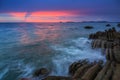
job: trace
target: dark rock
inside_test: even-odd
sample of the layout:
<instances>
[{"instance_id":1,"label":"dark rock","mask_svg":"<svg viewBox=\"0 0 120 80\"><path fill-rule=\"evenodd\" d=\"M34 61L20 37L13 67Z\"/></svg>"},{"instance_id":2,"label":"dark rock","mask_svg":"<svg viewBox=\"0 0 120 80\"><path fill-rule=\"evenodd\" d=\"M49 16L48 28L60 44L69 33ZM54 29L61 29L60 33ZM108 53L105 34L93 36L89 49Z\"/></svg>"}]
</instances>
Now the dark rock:
<instances>
[{"instance_id":1,"label":"dark rock","mask_svg":"<svg viewBox=\"0 0 120 80\"><path fill-rule=\"evenodd\" d=\"M111 80L119 80L120 78L120 64L116 64L115 66L116 66L114 70L113 79Z\"/></svg>"},{"instance_id":2,"label":"dark rock","mask_svg":"<svg viewBox=\"0 0 120 80\"><path fill-rule=\"evenodd\" d=\"M27 78L23 78L20 80L31 80L33 79Z\"/></svg>"},{"instance_id":3,"label":"dark rock","mask_svg":"<svg viewBox=\"0 0 120 80\"><path fill-rule=\"evenodd\" d=\"M83 76L81 79L84 80L94 80L98 73L102 68L101 64L101 60L100 62L94 65L89 69L88 70Z\"/></svg>"},{"instance_id":4,"label":"dark rock","mask_svg":"<svg viewBox=\"0 0 120 80\"><path fill-rule=\"evenodd\" d=\"M86 26L83 28L88 29L92 29L94 27L92 26Z\"/></svg>"},{"instance_id":5,"label":"dark rock","mask_svg":"<svg viewBox=\"0 0 120 80\"><path fill-rule=\"evenodd\" d=\"M85 60L80 61L72 63L69 68L69 73L70 75L74 75L74 74L77 70L78 68L88 63L88 60L85 59Z\"/></svg>"},{"instance_id":6,"label":"dark rock","mask_svg":"<svg viewBox=\"0 0 120 80\"><path fill-rule=\"evenodd\" d=\"M107 72L107 71L110 66L111 62L109 61L107 61L103 68L98 74L95 79L96 80L103 80L104 77Z\"/></svg>"},{"instance_id":7,"label":"dark rock","mask_svg":"<svg viewBox=\"0 0 120 80\"><path fill-rule=\"evenodd\" d=\"M120 27L120 23L118 23L117 26Z\"/></svg>"},{"instance_id":8,"label":"dark rock","mask_svg":"<svg viewBox=\"0 0 120 80\"><path fill-rule=\"evenodd\" d=\"M70 77L58 76L49 76L44 79L41 80L74 80Z\"/></svg>"},{"instance_id":9,"label":"dark rock","mask_svg":"<svg viewBox=\"0 0 120 80\"><path fill-rule=\"evenodd\" d=\"M108 24L105 26L109 27L112 25Z\"/></svg>"},{"instance_id":10,"label":"dark rock","mask_svg":"<svg viewBox=\"0 0 120 80\"><path fill-rule=\"evenodd\" d=\"M34 76L46 76L50 73L49 72L46 68L43 68L36 70L34 74Z\"/></svg>"},{"instance_id":11,"label":"dark rock","mask_svg":"<svg viewBox=\"0 0 120 80\"><path fill-rule=\"evenodd\" d=\"M89 64L86 64L84 65L79 68L78 68L73 77L73 79L77 79L84 75L84 73L93 65Z\"/></svg>"}]
</instances>

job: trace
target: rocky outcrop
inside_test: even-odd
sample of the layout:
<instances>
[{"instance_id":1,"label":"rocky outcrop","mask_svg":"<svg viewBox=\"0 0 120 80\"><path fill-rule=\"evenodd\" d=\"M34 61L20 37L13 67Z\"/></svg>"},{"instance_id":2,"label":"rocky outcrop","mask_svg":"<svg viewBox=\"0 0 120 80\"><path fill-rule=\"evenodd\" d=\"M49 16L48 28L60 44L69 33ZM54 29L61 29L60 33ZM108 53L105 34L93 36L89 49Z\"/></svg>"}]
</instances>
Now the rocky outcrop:
<instances>
[{"instance_id":1,"label":"rocky outcrop","mask_svg":"<svg viewBox=\"0 0 120 80\"><path fill-rule=\"evenodd\" d=\"M85 59L86 60L82 60L72 63L69 68L69 72L70 76L66 77L62 76L48 76L49 72L46 68L42 68L38 70L35 71L34 76L40 77L41 75L45 77L41 79L44 80L120 80L120 32L117 32L115 28L113 26L113 28L103 31L99 31L95 33L93 33L89 35L89 39L92 39L91 46L93 49L97 48L101 48L103 50L104 54L106 57L106 61L103 65L103 62L101 60L97 62L89 62L89 61ZM22 78L24 79L20 79L23 80L31 80L33 79ZM37 80L36 78L35 80Z\"/></svg>"},{"instance_id":2,"label":"rocky outcrop","mask_svg":"<svg viewBox=\"0 0 120 80\"><path fill-rule=\"evenodd\" d=\"M107 28L108 27L112 26L110 24L106 24Z\"/></svg>"}]
</instances>

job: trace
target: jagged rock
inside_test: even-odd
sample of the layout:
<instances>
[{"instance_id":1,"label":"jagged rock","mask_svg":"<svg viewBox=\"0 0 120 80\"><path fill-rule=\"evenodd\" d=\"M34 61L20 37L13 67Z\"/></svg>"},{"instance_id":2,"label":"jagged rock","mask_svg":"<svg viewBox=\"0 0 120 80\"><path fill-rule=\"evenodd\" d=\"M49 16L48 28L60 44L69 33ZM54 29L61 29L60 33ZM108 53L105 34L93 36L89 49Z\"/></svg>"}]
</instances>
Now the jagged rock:
<instances>
[{"instance_id":1,"label":"jagged rock","mask_svg":"<svg viewBox=\"0 0 120 80\"><path fill-rule=\"evenodd\" d=\"M105 75L103 79L104 80L112 80L113 73L114 69L115 65L114 67L114 62L112 62Z\"/></svg>"},{"instance_id":2,"label":"jagged rock","mask_svg":"<svg viewBox=\"0 0 120 80\"><path fill-rule=\"evenodd\" d=\"M83 76L81 79L84 80L95 80L93 79L97 76L98 72L102 69L101 63L102 64L101 60L100 62L96 64L89 69L88 70Z\"/></svg>"},{"instance_id":3,"label":"jagged rock","mask_svg":"<svg viewBox=\"0 0 120 80\"><path fill-rule=\"evenodd\" d=\"M41 80L74 80L70 77L58 76L49 76L44 79Z\"/></svg>"},{"instance_id":4,"label":"jagged rock","mask_svg":"<svg viewBox=\"0 0 120 80\"><path fill-rule=\"evenodd\" d=\"M92 26L86 26L83 28L88 29L92 29L94 27Z\"/></svg>"},{"instance_id":5,"label":"jagged rock","mask_svg":"<svg viewBox=\"0 0 120 80\"><path fill-rule=\"evenodd\" d=\"M120 64L117 63L115 66L115 68L113 72L114 73L112 78L114 78L111 80L119 80L120 78Z\"/></svg>"},{"instance_id":6,"label":"jagged rock","mask_svg":"<svg viewBox=\"0 0 120 80\"><path fill-rule=\"evenodd\" d=\"M70 75L74 75L75 71L77 71L78 68L88 63L88 60L84 59L86 60L84 60L77 62L72 63L69 68L69 73Z\"/></svg>"},{"instance_id":7,"label":"jagged rock","mask_svg":"<svg viewBox=\"0 0 120 80\"><path fill-rule=\"evenodd\" d=\"M114 62L120 63L120 46L119 45L115 45L117 46L114 46L114 49L108 48L107 48L105 52L106 54L106 59L112 61L116 61Z\"/></svg>"},{"instance_id":8,"label":"jagged rock","mask_svg":"<svg viewBox=\"0 0 120 80\"><path fill-rule=\"evenodd\" d=\"M46 68L43 68L36 70L34 74L34 76L46 76L50 73L49 72Z\"/></svg>"},{"instance_id":9,"label":"jagged rock","mask_svg":"<svg viewBox=\"0 0 120 80\"><path fill-rule=\"evenodd\" d=\"M89 68L93 65L90 64L86 64L84 65L79 68L78 68L73 77L73 79L76 79L81 77L88 69Z\"/></svg>"},{"instance_id":10,"label":"jagged rock","mask_svg":"<svg viewBox=\"0 0 120 80\"><path fill-rule=\"evenodd\" d=\"M98 74L95 79L96 80L103 80L104 77L107 71L110 66L111 62L109 61L107 61L103 68Z\"/></svg>"},{"instance_id":11,"label":"jagged rock","mask_svg":"<svg viewBox=\"0 0 120 80\"><path fill-rule=\"evenodd\" d=\"M105 26L109 27L112 25L108 24Z\"/></svg>"}]
</instances>

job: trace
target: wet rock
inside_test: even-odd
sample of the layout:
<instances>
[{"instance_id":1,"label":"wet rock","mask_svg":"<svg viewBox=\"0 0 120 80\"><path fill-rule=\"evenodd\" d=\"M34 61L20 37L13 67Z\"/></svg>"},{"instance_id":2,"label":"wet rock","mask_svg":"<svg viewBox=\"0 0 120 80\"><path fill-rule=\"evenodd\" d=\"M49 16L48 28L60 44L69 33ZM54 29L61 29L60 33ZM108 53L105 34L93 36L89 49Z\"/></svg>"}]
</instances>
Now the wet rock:
<instances>
[{"instance_id":1,"label":"wet rock","mask_svg":"<svg viewBox=\"0 0 120 80\"><path fill-rule=\"evenodd\" d=\"M46 76L50 73L49 72L46 68L43 68L36 70L34 74L34 76Z\"/></svg>"},{"instance_id":2,"label":"wet rock","mask_svg":"<svg viewBox=\"0 0 120 80\"><path fill-rule=\"evenodd\" d=\"M113 66L114 62L112 62L105 75L103 79L104 80L112 80L113 73L114 69L114 64Z\"/></svg>"},{"instance_id":3,"label":"wet rock","mask_svg":"<svg viewBox=\"0 0 120 80\"><path fill-rule=\"evenodd\" d=\"M107 72L108 69L111 63L110 61L107 61L103 68L98 74L95 79L96 80L103 80L104 77Z\"/></svg>"},{"instance_id":4,"label":"wet rock","mask_svg":"<svg viewBox=\"0 0 120 80\"><path fill-rule=\"evenodd\" d=\"M107 28L108 27L112 26L110 24L106 24Z\"/></svg>"},{"instance_id":5,"label":"wet rock","mask_svg":"<svg viewBox=\"0 0 120 80\"><path fill-rule=\"evenodd\" d=\"M42 80L74 80L70 77L58 76L49 76L44 79Z\"/></svg>"},{"instance_id":6,"label":"wet rock","mask_svg":"<svg viewBox=\"0 0 120 80\"><path fill-rule=\"evenodd\" d=\"M102 66L102 61L100 61L100 62L94 65L89 69L88 70L83 76L81 79L84 80L94 80L94 79L97 75L98 73L102 68L101 64Z\"/></svg>"},{"instance_id":7,"label":"wet rock","mask_svg":"<svg viewBox=\"0 0 120 80\"><path fill-rule=\"evenodd\" d=\"M112 61L116 61L114 62L120 63L120 46L118 45L116 45L116 47L115 45L113 49L109 48L107 48L105 52L106 54L106 59Z\"/></svg>"},{"instance_id":8,"label":"wet rock","mask_svg":"<svg viewBox=\"0 0 120 80\"><path fill-rule=\"evenodd\" d=\"M86 64L84 65L79 68L78 68L73 77L73 79L76 79L82 77L87 70L93 65L90 64Z\"/></svg>"},{"instance_id":9,"label":"wet rock","mask_svg":"<svg viewBox=\"0 0 120 80\"><path fill-rule=\"evenodd\" d=\"M85 59L85 60L80 61L72 63L69 68L69 73L70 75L74 75L74 74L77 70L78 68L88 63L88 60Z\"/></svg>"},{"instance_id":10,"label":"wet rock","mask_svg":"<svg viewBox=\"0 0 120 80\"><path fill-rule=\"evenodd\" d=\"M93 29L93 26L86 26L83 28L88 29Z\"/></svg>"},{"instance_id":11,"label":"wet rock","mask_svg":"<svg viewBox=\"0 0 120 80\"><path fill-rule=\"evenodd\" d=\"M27 78L23 78L20 80L31 80L33 79Z\"/></svg>"},{"instance_id":12,"label":"wet rock","mask_svg":"<svg viewBox=\"0 0 120 80\"><path fill-rule=\"evenodd\" d=\"M115 66L114 72L112 73L114 73L113 76L113 80L119 80L120 78L120 64L117 63Z\"/></svg>"},{"instance_id":13,"label":"wet rock","mask_svg":"<svg viewBox=\"0 0 120 80\"><path fill-rule=\"evenodd\" d=\"M120 27L120 23L118 23L117 26Z\"/></svg>"}]
</instances>

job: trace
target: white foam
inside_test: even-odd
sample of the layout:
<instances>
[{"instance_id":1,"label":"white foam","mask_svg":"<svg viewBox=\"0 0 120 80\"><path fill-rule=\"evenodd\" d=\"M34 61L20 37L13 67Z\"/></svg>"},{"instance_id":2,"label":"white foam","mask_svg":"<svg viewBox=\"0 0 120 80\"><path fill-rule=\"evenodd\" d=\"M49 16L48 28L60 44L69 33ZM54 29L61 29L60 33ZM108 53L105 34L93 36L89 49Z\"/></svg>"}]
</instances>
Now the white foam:
<instances>
[{"instance_id":1,"label":"white foam","mask_svg":"<svg viewBox=\"0 0 120 80\"><path fill-rule=\"evenodd\" d=\"M2 79L8 71L10 69L6 68L4 70L0 71L0 80L2 80Z\"/></svg>"},{"instance_id":2,"label":"white foam","mask_svg":"<svg viewBox=\"0 0 120 80\"><path fill-rule=\"evenodd\" d=\"M53 49L61 53L58 54L60 55L55 56L53 59L53 63L55 67L54 68L52 74L57 75L62 75L60 76L64 75L67 75L68 71L68 68L69 66L72 62L77 61L83 59L88 59L89 61L104 60L105 60L105 56L101 55L101 54L100 50L95 50L91 49L90 45L91 43L89 42L91 41L86 38L79 38L75 40L67 41L71 44L72 43L73 45L72 46L56 45L52 46Z\"/></svg>"}]
</instances>

